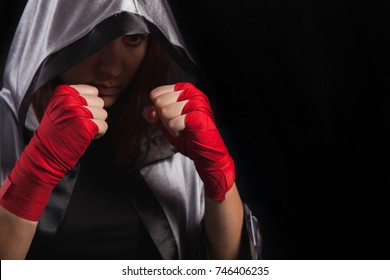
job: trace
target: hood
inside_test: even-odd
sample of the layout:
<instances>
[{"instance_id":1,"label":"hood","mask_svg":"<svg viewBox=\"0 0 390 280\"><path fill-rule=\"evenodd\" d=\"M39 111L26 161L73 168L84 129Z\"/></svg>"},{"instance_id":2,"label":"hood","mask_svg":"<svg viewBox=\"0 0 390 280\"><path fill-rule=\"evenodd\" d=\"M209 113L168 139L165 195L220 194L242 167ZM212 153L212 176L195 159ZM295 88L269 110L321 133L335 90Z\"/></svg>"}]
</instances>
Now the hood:
<instances>
[{"instance_id":1,"label":"hood","mask_svg":"<svg viewBox=\"0 0 390 280\"><path fill-rule=\"evenodd\" d=\"M138 1L126 0L97 0L91 1L69 0L28 0L12 42L3 77L3 87L0 93L0 97L7 103L22 128L29 122L33 128L36 121L35 116L29 112L32 95L39 88L63 72L86 58L99 49L107 42L123 34L146 32L154 35L172 56L180 66L194 77L198 75L198 71L194 62L187 50L167 1L160 0L156 1L142 0Z\"/></svg>"}]
</instances>

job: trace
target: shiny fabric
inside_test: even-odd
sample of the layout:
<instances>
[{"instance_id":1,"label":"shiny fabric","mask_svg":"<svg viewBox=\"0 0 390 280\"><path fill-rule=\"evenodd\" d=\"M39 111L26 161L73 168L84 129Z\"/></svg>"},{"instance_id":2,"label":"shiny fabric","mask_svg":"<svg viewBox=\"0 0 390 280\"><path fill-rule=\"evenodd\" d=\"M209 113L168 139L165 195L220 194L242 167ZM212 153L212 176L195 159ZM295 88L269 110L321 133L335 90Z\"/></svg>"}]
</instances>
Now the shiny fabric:
<instances>
[{"instance_id":1,"label":"shiny fabric","mask_svg":"<svg viewBox=\"0 0 390 280\"><path fill-rule=\"evenodd\" d=\"M11 46L5 68L3 82L3 88L0 95L9 105L15 115L18 116L20 109L25 110L27 108L20 108L22 102L33 81L38 70L47 57L57 52L63 48L77 41L91 32L95 26L107 19L122 12L140 16L157 27L170 43L179 47L185 47L168 4L164 1L144 1L118 0L113 1L101 0L88 1L70 0L65 1L59 0L28 0L20 22L17 28L13 42ZM146 25L135 28L133 24L127 33L138 32L148 32Z\"/></svg>"},{"instance_id":2,"label":"shiny fabric","mask_svg":"<svg viewBox=\"0 0 390 280\"><path fill-rule=\"evenodd\" d=\"M186 48L167 1L98 0L94 1L66 0L29 0L13 40L4 72L3 87L0 92L0 181L0 185L12 169L32 133L37 128L38 123L30 108L32 95L37 89L63 72L95 52L107 42L122 34L148 32L155 36L183 69L199 82L196 65ZM159 131L154 131L154 143L145 165L139 170L138 183L146 187L129 193L129 197L164 259L188 259L207 258L207 251L202 221L204 213L204 197L203 184L196 172L192 161L179 153L170 145ZM51 240L62 220L77 177L78 163L62 180L52 193L44 212L39 221L36 238ZM245 207L246 226L244 230L251 248L251 258L256 259L260 258L261 246L261 238L256 217L252 216L249 208Z\"/></svg>"}]
</instances>

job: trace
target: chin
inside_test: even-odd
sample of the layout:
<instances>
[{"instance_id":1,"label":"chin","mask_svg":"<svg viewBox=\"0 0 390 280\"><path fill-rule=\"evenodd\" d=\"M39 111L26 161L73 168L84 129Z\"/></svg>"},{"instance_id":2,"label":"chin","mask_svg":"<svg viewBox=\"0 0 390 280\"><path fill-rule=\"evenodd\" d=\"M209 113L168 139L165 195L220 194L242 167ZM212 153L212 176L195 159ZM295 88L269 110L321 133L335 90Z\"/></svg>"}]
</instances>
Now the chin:
<instances>
[{"instance_id":1,"label":"chin","mask_svg":"<svg viewBox=\"0 0 390 280\"><path fill-rule=\"evenodd\" d=\"M102 98L104 102L104 108L108 108L112 106L115 102L118 99L115 97L102 97Z\"/></svg>"}]
</instances>

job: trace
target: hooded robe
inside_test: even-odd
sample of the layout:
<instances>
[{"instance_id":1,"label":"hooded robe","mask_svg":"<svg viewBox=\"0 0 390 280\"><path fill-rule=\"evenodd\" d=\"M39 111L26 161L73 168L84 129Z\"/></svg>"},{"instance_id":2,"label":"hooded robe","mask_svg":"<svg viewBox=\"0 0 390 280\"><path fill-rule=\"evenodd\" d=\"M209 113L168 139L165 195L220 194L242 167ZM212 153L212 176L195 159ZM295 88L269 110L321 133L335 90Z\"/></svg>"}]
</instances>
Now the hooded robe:
<instances>
[{"instance_id":1,"label":"hooded robe","mask_svg":"<svg viewBox=\"0 0 390 280\"><path fill-rule=\"evenodd\" d=\"M196 84L207 84L185 45L167 1L98 0L94 1L53 0L49 1L29 0L26 5L13 39L4 71L3 84L0 95L0 183L4 182L39 123L31 107L31 101L34 93L41 87L98 50L108 42L124 34L148 33L156 38L172 58ZM145 164L122 183L122 190L148 236L155 246L162 259L194 259L207 258L207 244L203 230L204 198L203 183L199 177L191 160L176 151L158 131L154 131L154 138L149 155ZM62 180L53 190L44 212L39 220L37 230L30 250L37 252L45 252L46 248L52 248L63 231L68 209L84 163L79 162ZM258 222L247 205L244 204L245 215L244 238L248 245L248 253L252 259L259 259L261 255L261 240ZM34 253L29 252L28 256L34 257Z\"/></svg>"}]
</instances>

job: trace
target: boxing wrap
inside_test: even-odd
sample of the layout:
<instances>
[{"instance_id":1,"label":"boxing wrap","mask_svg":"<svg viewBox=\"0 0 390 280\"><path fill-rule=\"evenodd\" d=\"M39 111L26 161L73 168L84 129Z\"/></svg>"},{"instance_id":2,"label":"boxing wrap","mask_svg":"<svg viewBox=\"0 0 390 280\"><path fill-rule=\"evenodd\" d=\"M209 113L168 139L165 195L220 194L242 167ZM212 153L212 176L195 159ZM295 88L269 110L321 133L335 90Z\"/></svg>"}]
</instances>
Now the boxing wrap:
<instances>
[{"instance_id":1,"label":"boxing wrap","mask_svg":"<svg viewBox=\"0 0 390 280\"><path fill-rule=\"evenodd\" d=\"M57 87L53 94L40 124L34 135L30 141L26 146L19 159L5 181L0 191L0 205L12 213L22 218L33 221L37 221L42 213L46 205L52 190L56 186L69 170L73 168L82 154L83 154L98 130L97 126L91 119L93 114L85 107L87 103L85 99L79 95L77 90L67 85L62 85Z\"/></svg>"},{"instance_id":2,"label":"boxing wrap","mask_svg":"<svg viewBox=\"0 0 390 280\"><path fill-rule=\"evenodd\" d=\"M188 100L182 111L182 115L186 113L185 120L185 130L181 132L178 137L171 136L167 131L163 129L164 133L170 142L179 152L193 160L197 171L203 181L205 189L205 195L214 200L221 201L225 199L225 194L232 186L235 180L235 169L234 162L228 151L216 126L212 110L211 111L209 100L205 94L190 83L176 83L174 90L177 91L183 90L176 101L181 101Z\"/></svg>"}]
</instances>

